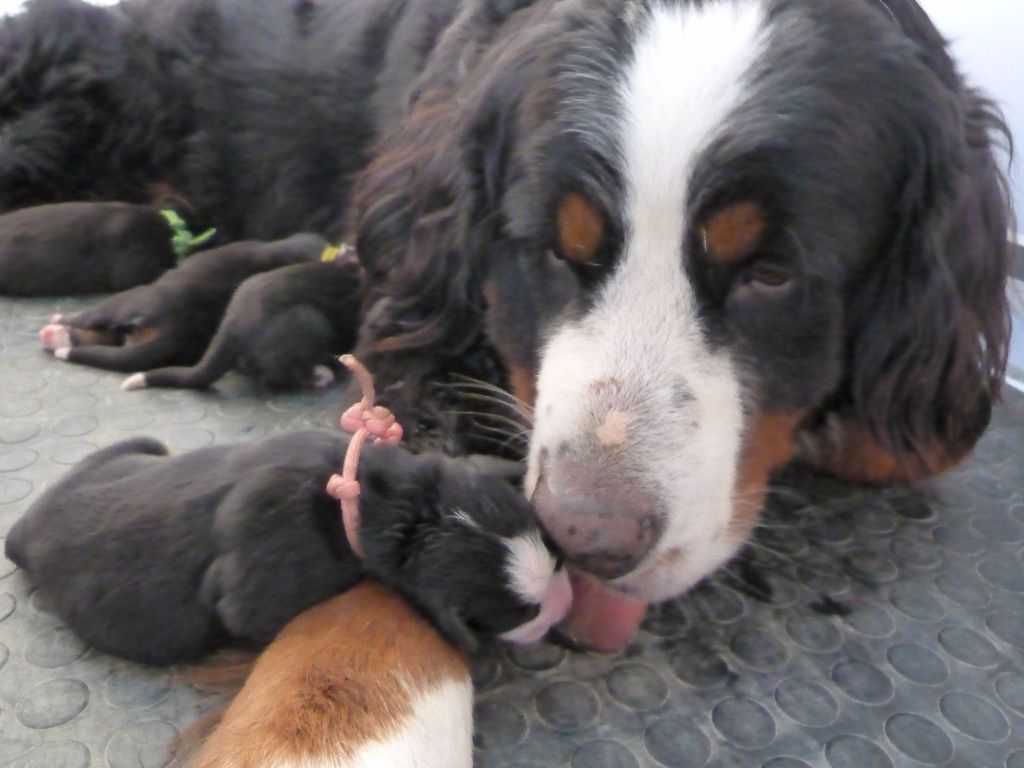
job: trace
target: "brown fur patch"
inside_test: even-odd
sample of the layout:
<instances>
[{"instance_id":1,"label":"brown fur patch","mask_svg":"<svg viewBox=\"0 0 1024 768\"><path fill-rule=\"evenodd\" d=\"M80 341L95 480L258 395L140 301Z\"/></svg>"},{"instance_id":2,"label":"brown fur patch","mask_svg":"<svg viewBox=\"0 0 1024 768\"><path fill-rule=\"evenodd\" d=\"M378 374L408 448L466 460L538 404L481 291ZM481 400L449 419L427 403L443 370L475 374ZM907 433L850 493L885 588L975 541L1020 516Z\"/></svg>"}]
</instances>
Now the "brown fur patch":
<instances>
[{"instance_id":1,"label":"brown fur patch","mask_svg":"<svg viewBox=\"0 0 1024 768\"><path fill-rule=\"evenodd\" d=\"M174 205L189 212L194 212L194 208L186 196L179 191L172 184L165 182L157 182L149 185L148 189L150 204L153 208L161 209L169 206Z\"/></svg>"},{"instance_id":2,"label":"brown fur patch","mask_svg":"<svg viewBox=\"0 0 1024 768\"><path fill-rule=\"evenodd\" d=\"M536 375L523 361L528 353L521 345L519 349L514 349L514 343L508 332L502 332L496 330L490 334L491 339L504 367L511 393L520 401L532 407L536 399ZM499 289L493 281L489 281L484 285L483 292L485 301L493 314L501 314L496 312L501 299Z\"/></svg>"},{"instance_id":3,"label":"brown fur patch","mask_svg":"<svg viewBox=\"0 0 1024 768\"><path fill-rule=\"evenodd\" d=\"M920 456L897 456L872 437L866 428L857 423L844 421L839 431L838 440L833 439L832 445L807 457L813 465L841 479L855 483L882 486L916 482L943 472L958 464L970 451L952 455L944 446L933 445L922 451Z\"/></svg>"},{"instance_id":4,"label":"brown fur patch","mask_svg":"<svg viewBox=\"0 0 1024 768\"><path fill-rule=\"evenodd\" d=\"M730 205L714 213L705 223L702 230L707 250L712 258L725 263L731 263L743 260L754 252L759 246L766 227L763 210L757 203L747 201Z\"/></svg>"},{"instance_id":5,"label":"brown fur patch","mask_svg":"<svg viewBox=\"0 0 1024 768\"><path fill-rule=\"evenodd\" d=\"M202 665L187 669L173 678L173 682L188 684L204 692L211 693L236 693L244 684L260 656L256 651L226 650L217 653Z\"/></svg>"},{"instance_id":6,"label":"brown fur patch","mask_svg":"<svg viewBox=\"0 0 1024 768\"><path fill-rule=\"evenodd\" d=\"M442 639L436 631L393 593L374 583L366 582L347 592L311 608L289 623L260 657L241 692L230 705L218 727L191 763L192 768L214 768L313 763L331 753L353 754L354 749L370 740L385 738L412 714L409 688L426 691L448 680L470 680L466 658Z\"/></svg>"},{"instance_id":7,"label":"brown fur patch","mask_svg":"<svg viewBox=\"0 0 1024 768\"><path fill-rule=\"evenodd\" d=\"M605 226L603 217L581 194L573 193L565 197L558 209L557 216L558 235L561 254L567 259L579 263L586 263L593 259L603 239Z\"/></svg>"},{"instance_id":8,"label":"brown fur patch","mask_svg":"<svg viewBox=\"0 0 1024 768\"><path fill-rule=\"evenodd\" d=\"M109 346L114 344L114 336L110 331L104 330L93 330L68 327L69 336L72 346Z\"/></svg>"},{"instance_id":9,"label":"brown fur patch","mask_svg":"<svg viewBox=\"0 0 1024 768\"><path fill-rule=\"evenodd\" d=\"M148 342L155 338L158 334L158 329L151 327L144 327L135 330L125 336L124 346L133 346L143 344Z\"/></svg>"},{"instance_id":10,"label":"brown fur patch","mask_svg":"<svg viewBox=\"0 0 1024 768\"><path fill-rule=\"evenodd\" d=\"M736 538L745 538L756 525L767 494L769 480L772 473L790 461L794 452L794 434L802 419L804 414L785 414L762 412L754 416L746 434L739 464L735 491L734 514L729 526L729 534Z\"/></svg>"},{"instance_id":11,"label":"brown fur patch","mask_svg":"<svg viewBox=\"0 0 1024 768\"><path fill-rule=\"evenodd\" d=\"M97 330L68 327L71 344L76 347L85 346L134 346L151 341L158 333L158 329L150 327L139 328L125 335L119 345L116 332L109 330Z\"/></svg>"},{"instance_id":12,"label":"brown fur patch","mask_svg":"<svg viewBox=\"0 0 1024 768\"><path fill-rule=\"evenodd\" d=\"M535 404L536 397L536 380L533 372L524 367L511 364L506 364L509 386L513 395L522 402L531 407Z\"/></svg>"}]
</instances>

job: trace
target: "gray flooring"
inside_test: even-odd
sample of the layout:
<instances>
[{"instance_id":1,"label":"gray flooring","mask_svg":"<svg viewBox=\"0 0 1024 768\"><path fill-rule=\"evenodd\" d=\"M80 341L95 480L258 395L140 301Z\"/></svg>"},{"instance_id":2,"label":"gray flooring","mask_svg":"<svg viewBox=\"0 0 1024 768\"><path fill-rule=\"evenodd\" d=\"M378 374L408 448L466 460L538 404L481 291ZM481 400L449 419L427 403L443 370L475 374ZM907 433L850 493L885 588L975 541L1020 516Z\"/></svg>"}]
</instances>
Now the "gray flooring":
<instances>
[{"instance_id":1,"label":"gray flooring","mask_svg":"<svg viewBox=\"0 0 1024 768\"><path fill-rule=\"evenodd\" d=\"M735 766L760 768L926 766L1024 768L1024 398L1011 395L971 464L921 490L862 491L798 473L788 477L748 555L692 594L654 610L633 647L614 657L569 653L553 646L497 651L476 660L479 766L601 768ZM179 451L299 427L332 425L338 413L337 392L265 399L235 380L216 393L119 392L120 376L60 364L39 351L35 333L53 311L72 311L83 303L0 300L0 538L38 493L92 449L128 435L153 434ZM21 768L159 768L167 763L165 744L213 701L174 681L174 670L149 669L110 658L85 647L64 629L13 566L0 558L0 765Z\"/></svg>"}]
</instances>

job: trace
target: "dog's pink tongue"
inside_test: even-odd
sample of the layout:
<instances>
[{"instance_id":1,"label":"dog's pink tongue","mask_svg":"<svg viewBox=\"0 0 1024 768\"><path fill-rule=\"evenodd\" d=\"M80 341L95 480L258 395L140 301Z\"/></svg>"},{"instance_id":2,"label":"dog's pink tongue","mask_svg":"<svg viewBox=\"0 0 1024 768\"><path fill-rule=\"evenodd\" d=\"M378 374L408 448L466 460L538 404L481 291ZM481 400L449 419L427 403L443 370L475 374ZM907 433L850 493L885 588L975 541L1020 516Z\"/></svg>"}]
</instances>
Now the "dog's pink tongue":
<instances>
[{"instance_id":1,"label":"dog's pink tongue","mask_svg":"<svg viewBox=\"0 0 1024 768\"><path fill-rule=\"evenodd\" d=\"M595 651L609 653L621 650L629 645L646 613L647 603L611 590L593 576L584 573L572 572L571 577L574 597L571 611L564 627L567 633L576 641Z\"/></svg>"}]
</instances>

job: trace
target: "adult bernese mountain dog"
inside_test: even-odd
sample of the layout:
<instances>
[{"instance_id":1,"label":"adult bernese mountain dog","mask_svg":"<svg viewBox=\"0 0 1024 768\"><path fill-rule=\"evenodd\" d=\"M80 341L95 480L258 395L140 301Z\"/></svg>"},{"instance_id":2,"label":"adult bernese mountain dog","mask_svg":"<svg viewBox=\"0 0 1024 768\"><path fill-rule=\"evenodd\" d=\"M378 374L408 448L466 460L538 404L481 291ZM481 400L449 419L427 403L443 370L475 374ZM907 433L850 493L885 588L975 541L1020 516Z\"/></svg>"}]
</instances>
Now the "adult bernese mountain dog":
<instances>
[{"instance_id":1,"label":"adult bernese mountain dog","mask_svg":"<svg viewBox=\"0 0 1024 768\"><path fill-rule=\"evenodd\" d=\"M987 424L1005 365L1009 325L1004 289L1009 266L1007 193L992 150L1005 134L997 109L962 78L937 30L913 0L126 0L114 8L94 8L76 0L33 0L0 30L0 209L75 199L143 202L170 192L230 238L277 238L306 229L355 243L365 272L359 352L378 377L386 399L409 423L441 426L455 452L497 431L512 441L528 429L526 487L541 519L578 569L576 623L583 640L607 649L627 643L647 603L678 595L731 557L755 528L770 474L799 459L851 480L873 483L913 481L947 469L968 454ZM467 414L496 400L509 405L489 426Z\"/></svg>"}]
</instances>

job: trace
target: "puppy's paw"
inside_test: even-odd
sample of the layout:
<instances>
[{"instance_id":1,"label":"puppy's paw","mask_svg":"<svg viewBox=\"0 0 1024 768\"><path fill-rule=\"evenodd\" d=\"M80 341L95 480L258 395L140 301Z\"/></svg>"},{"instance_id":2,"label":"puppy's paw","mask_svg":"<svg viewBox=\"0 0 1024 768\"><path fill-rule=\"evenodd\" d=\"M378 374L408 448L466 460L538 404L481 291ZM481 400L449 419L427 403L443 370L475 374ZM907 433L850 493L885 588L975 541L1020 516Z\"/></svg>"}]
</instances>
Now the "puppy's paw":
<instances>
[{"instance_id":1,"label":"puppy's paw","mask_svg":"<svg viewBox=\"0 0 1024 768\"><path fill-rule=\"evenodd\" d=\"M57 313L59 314L54 314L50 317L49 322L51 324L66 324L64 320L64 315Z\"/></svg>"},{"instance_id":2,"label":"puppy's paw","mask_svg":"<svg viewBox=\"0 0 1024 768\"><path fill-rule=\"evenodd\" d=\"M71 349L73 349L69 346L54 349L53 354L56 359L67 361L70 357Z\"/></svg>"},{"instance_id":3,"label":"puppy's paw","mask_svg":"<svg viewBox=\"0 0 1024 768\"><path fill-rule=\"evenodd\" d=\"M39 339L43 349L53 351L64 348L70 347L72 343L69 330L67 326L59 323L51 323L40 330L39 335Z\"/></svg>"},{"instance_id":4,"label":"puppy's paw","mask_svg":"<svg viewBox=\"0 0 1024 768\"><path fill-rule=\"evenodd\" d=\"M147 388L147 383L145 374L140 372L133 374L124 380L120 387L122 391L132 391Z\"/></svg>"},{"instance_id":5,"label":"puppy's paw","mask_svg":"<svg viewBox=\"0 0 1024 768\"><path fill-rule=\"evenodd\" d=\"M335 375L332 369L324 365L318 365L313 368L312 380L313 386L318 389L323 389L332 385L335 380Z\"/></svg>"}]
</instances>

